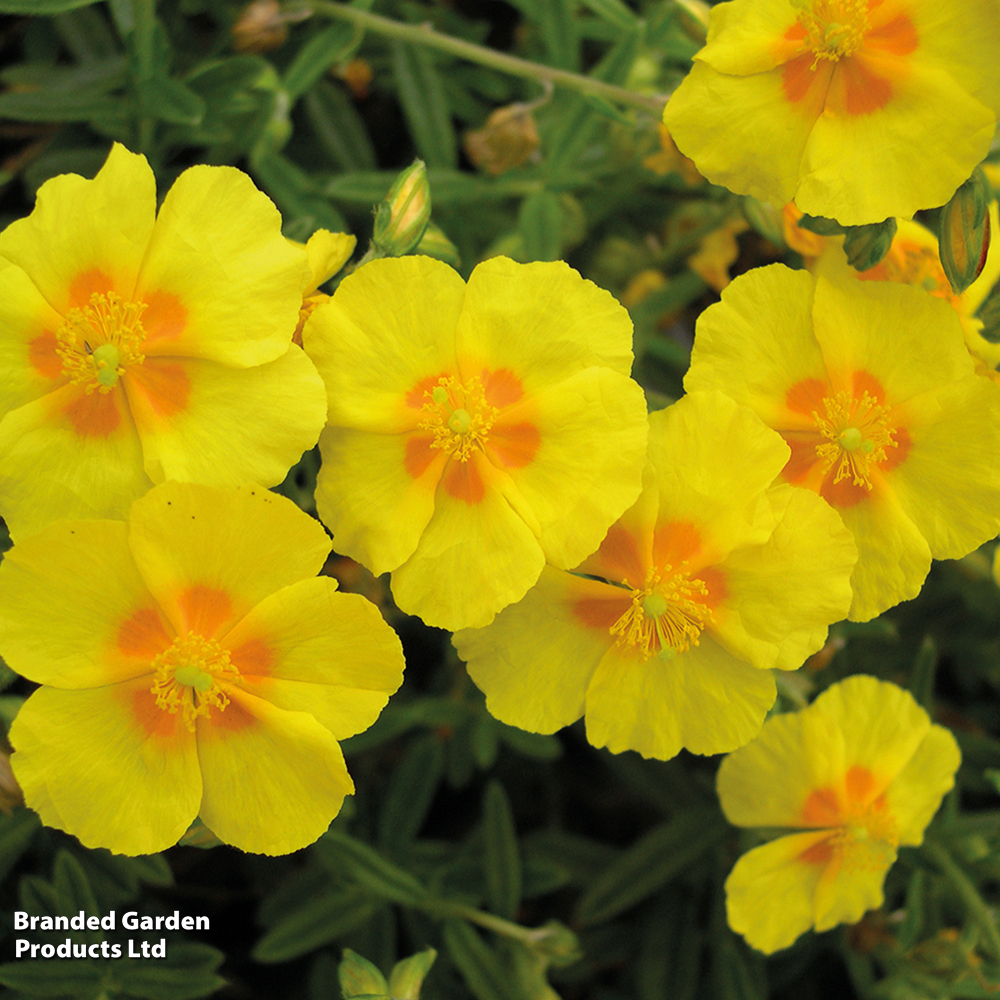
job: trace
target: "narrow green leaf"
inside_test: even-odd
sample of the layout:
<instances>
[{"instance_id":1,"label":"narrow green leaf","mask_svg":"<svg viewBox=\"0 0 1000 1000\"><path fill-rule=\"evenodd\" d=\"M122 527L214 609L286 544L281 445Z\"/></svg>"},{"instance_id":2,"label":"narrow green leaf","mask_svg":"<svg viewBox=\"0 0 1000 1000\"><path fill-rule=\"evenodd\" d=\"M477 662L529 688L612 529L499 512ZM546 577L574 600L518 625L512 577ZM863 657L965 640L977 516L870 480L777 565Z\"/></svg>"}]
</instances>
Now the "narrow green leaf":
<instances>
[{"instance_id":1,"label":"narrow green leaf","mask_svg":"<svg viewBox=\"0 0 1000 1000\"><path fill-rule=\"evenodd\" d=\"M187 125L198 125L205 115L206 107L204 100L188 86L177 79L159 76L139 81L137 87L143 108L158 119L172 124Z\"/></svg>"},{"instance_id":2,"label":"narrow green leaf","mask_svg":"<svg viewBox=\"0 0 1000 1000\"><path fill-rule=\"evenodd\" d=\"M485 793L483 814L484 856L487 896L491 910L499 916L514 920L521 898L522 878L520 854L511 806L505 789L494 779L488 785Z\"/></svg>"},{"instance_id":3,"label":"narrow green leaf","mask_svg":"<svg viewBox=\"0 0 1000 1000\"><path fill-rule=\"evenodd\" d=\"M581 925L591 925L605 922L658 891L691 866L693 862L726 835L727 829L715 810L691 809L652 829L628 850L618 857L590 886L578 902L575 921Z\"/></svg>"},{"instance_id":4,"label":"narrow green leaf","mask_svg":"<svg viewBox=\"0 0 1000 1000\"><path fill-rule=\"evenodd\" d=\"M0 94L0 117L17 121L40 122L85 122L104 116L120 116L122 112L122 102L120 98L106 96L103 92L80 91L40 90L39 91L8 93Z\"/></svg>"},{"instance_id":5,"label":"narrow green leaf","mask_svg":"<svg viewBox=\"0 0 1000 1000\"><path fill-rule=\"evenodd\" d=\"M545 761L557 759L562 753L562 745L557 737L545 734L530 733L515 727L502 724L499 729L500 738L514 751L524 756Z\"/></svg>"},{"instance_id":6,"label":"narrow green leaf","mask_svg":"<svg viewBox=\"0 0 1000 1000\"><path fill-rule=\"evenodd\" d=\"M1000 282L998 282L986 297L978 309L976 314L983 324L981 335L991 343L1000 343ZM994 238L1000 240L1000 232Z\"/></svg>"},{"instance_id":7,"label":"narrow green leaf","mask_svg":"<svg viewBox=\"0 0 1000 1000\"><path fill-rule=\"evenodd\" d=\"M557 67L574 71L580 71L580 47L575 15L575 0L543 0L537 13L537 21L549 55L548 62Z\"/></svg>"},{"instance_id":8,"label":"narrow green leaf","mask_svg":"<svg viewBox=\"0 0 1000 1000\"><path fill-rule=\"evenodd\" d=\"M553 261L560 258L562 251L563 214L558 196L550 191L541 189L523 200L519 214L518 227L523 239L525 261Z\"/></svg>"},{"instance_id":9,"label":"narrow green leaf","mask_svg":"<svg viewBox=\"0 0 1000 1000\"><path fill-rule=\"evenodd\" d=\"M53 26L76 63L91 63L103 61L118 54L120 50L118 42L102 12L90 7L85 7L70 11L62 12L53 19Z\"/></svg>"},{"instance_id":10,"label":"narrow green leaf","mask_svg":"<svg viewBox=\"0 0 1000 1000\"><path fill-rule=\"evenodd\" d=\"M333 232L343 232L348 228L343 216L316 189L308 174L283 155L276 152L265 152L253 157L251 164L252 172L263 188L275 201L286 216L286 221L309 219L312 229L325 228Z\"/></svg>"},{"instance_id":11,"label":"narrow green leaf","mask_svg":"<svg viewBox=\"0 0 1000 1000\"><path fill-rule=\"evenodd\" d=\"M583 100L587 105L601 116L617 123L631 127L633 123L632 119L627 115L618 110L614 105L604 98L597 95L582 95Z\"/></svg>"},{"instance_id":12,"label":"narrow green leaf","mask_svg":"<svg viewBox=\"0 0 1000 1000\"><path fill-rule=\"evenodd\" d=\"M759 953L751 951L742 941L731 934L725 934L722 941L718 943L713 953L715 960L713 968L719 1000L766 1000L768 993L762 957Z\"/></svg>"},{"instance_id":13,"label":"narrow green leaf","mask_svg":"<svg viewBox=\"0 0 1000 1000\"><path fill-rule=\"evenodd\" d=\"M337 830L329 830L317 843L314 848L319 861L332 874L342 876L347 873L372 893L384 899L404 905L418 907L430 900L428 890L412 875L384 857L371 847Z\"/></svg>"},{"instance_id":14,"label":"narrow green leaf","mask_svg":"<svg viewBox=\"0 0 1000 1000\"><path fill-rule=\"evenodd\" d=\"M55 888L48 882L39 876L31 875L21 876L18 886L18 896L21 909L30 914L40 916L47 915L54 916L62 913L59 904Z\"/></svg>"},{"instance_id":15,"label":"narrow green leaf","mask_svg":"<svg viewBox=\"0 0 1000 1000\"><path fill-rule=\"evenodd\" d=\"M380 905L363 889L350 888L336 893L331 892L309 900L274 923L253 947L252 956L256 961L270 963L287 961L327 944L369 920Z\"/></svg>"},{"instance_id":16,"label":"narrow green leaf","mask_svg":"<svg viewBox=\"0 0 1000 1000\"><path fill-rule=\"evenodd\" d=\"M639 19L635 13L620 0L581 0L582 5L603 20L624 30L634 29Z\"/></svg>"},{"instance_id":17,"label":"narrow green leaf","mask_svg":"<svg viewBox=\"0 0 1000 1000\"><path fill-rule=\"evenodd\" d=\"M509 974L494 951L488 947L477 932L466 921L450 920L444 924L443 938L451 959L458 968L470 990L478 1000L525 1000L518 991L514 990Z\"/></svg>"},{"instance_id":18,"label":"narrow green leaf","mask_svg":"<svg viewBox=\"0 0 1000 1000\"><path fill-rule=\"evenodd\" d=\"M470 745L476 765L482 770L489 770L495 762L499 751L499 733L496 721L486 713L473 724L470 736Z\"/></svg>"},{"instance_id":19,"label":"narrow green leaf","mask_svg":"<svg viewBox=\"0 0 1000 1000\"><path fill-rule=\"evenodd\" d=\"M19 808L5 814L0 814L0 880L5 879L29 846L40 825L37 814L26 808Z\"/></svg>"},{"instance_id":20,"label":"narrow green leaf","mask_svg":"<svg viewBox=\"0 0 1000 1000\"><path fill-rule=\"evenodd\" d=\"M94 4L98 0L0 0L0 13L15 14L44 15L50 15L76 9Z\"/></svg>"},{"instance_id":21,"label":"narrow green leaf","mask_svg":"<svg viewBox=\"0 0 1000 1000\"><path fill-rule=\"evenodd\" d=\"M430 167L455 167L457 157L457 142L442 82L430 55L425 49L392 40L391 45L393 71L396 79L398 96L419 154Z\"/></svg>"},{"instance_id":22,"label":"narrow green leaf","mask_svg":"<svg viewBox=\"0 0 1000 1000\"><path fill-rule=\"evenodd\" d=\"M284 74L284 88L292 103L313 86L331 66L350 57L360 44L364 33L352 25L342 22L337 22L329 26L309 40L299 51Z\"/></svg>"},{"instance_id":23,"label":"narrow green leaf","mask_svg":"<svg viewBox=\"0 0 1000 1000\"><path fill-rule=\"evenodd\" d=\"M71 916L77 915L81 911L90 916L98 914L98 907L86 873L77 859L67 849L61 849L55 858L53 882L58 902L58 913ZM87 930L85 934L88 941L99 941L103 939L103 934L100 930L94 931Z\"/></svg>"},{"instance_id":24,"label":"narrow green leaf","mask_svg":"<svg viewBox=\"0 0 1000 1000\"><path fill-rule=\"evenodd\" d=\"M325 80L320 80L304 94L305 109L316 137L332 160L342 169L349 172L374 169L376 158L367 129L357 112L352 102L343 89ZM380 194L368 200L374 202L384 195L387 185Z\"/></svg>"},{"instance_id":25,"label":"narrow green leaf","mask_svg":"<svg viewBox=\"0 0 1000 1000\"><path fill-rule=\"evenodd\" d=\"M223 952L207 944L191 941L167 941L167 959L152 961L132 961L114 964L116 975L124 991L130 995L148 1000L196 1000L210 995L226 984L225 980L215 972L225 959Z\"/></svg>"},{"instance_id":26,"label":"narrow green leaf","mask_svg":"<svg viewBox=\"0 0 1000 1000\"><path fill-rule=\"evenodd\" d=\"M422 826L444 771L444 750L441 740L433 733L428 733L413 741L401 763L396 767L388 784L379 818L378 843L384 850L395 851L410 843L416 836Z\"/></svg>"},{"instance_id":27,"label":"narrow green leaf","mask_svg":"<svg viewBox=\"0 0 1000 1000\"><path fill-rule=\"evenodd\" d=\"M936 644L929 634L924 638L915 660L910 680L909 689L918 703L930 713L933 712L933 694L935 677L938 659Z\"/></svg>"},{"instance_id":28,"label":"narrow green leaf","mask_svg":"<svg viewBox=\"0 0 1000 1000\"><path fill-rule=\"evenodd\" d=\"M100 968L88 959L83 960L69 959L56 960L50 959L24 959L0 965L0 984L33 997L71 997L75 1000L91 1000L100 994L102 977Z\"/></svg>"},{"instance_id":29,"label":"narrow green leaf","mask_svg":"<svg viewBox=\"0 0 1000 1000\"><path fill-rule=\"evenodd\" d=\"M897 937L900 947L907 950L915 945L919 940L924 929L925 917L925 909L927 894L926 887L927 879L926 870L917 867L912 873L908 884L904 911L905 916L898 930Z\"/></svg>"}]
</instances>

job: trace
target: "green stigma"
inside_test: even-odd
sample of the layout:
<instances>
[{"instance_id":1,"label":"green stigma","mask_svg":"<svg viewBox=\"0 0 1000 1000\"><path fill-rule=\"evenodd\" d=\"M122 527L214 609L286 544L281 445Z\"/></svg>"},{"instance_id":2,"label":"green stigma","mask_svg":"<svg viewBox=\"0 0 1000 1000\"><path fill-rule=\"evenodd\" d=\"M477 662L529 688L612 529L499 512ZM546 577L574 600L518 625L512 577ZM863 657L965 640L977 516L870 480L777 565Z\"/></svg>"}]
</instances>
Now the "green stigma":
<instances>
[{"instance_id":1,"label":"green stigma","mask_svg":"<svg viewBox=\"0 0 1000 1000\"><path fill-rule=\"evenodd\" d=\"M448 418L448 427L453 433L464 434L468 432L472 423L472 418L468 411L460 408L453 411Z\"/></svg>"},{"instance_id":2,"label":"green stigma","mask_svg":"<svg viewBox=\"0 0 1000 1000\"><path fill-rule=\"evenodd\" d=\"M199 692L208 691L214 683L211 675L203 671L196 666L188 664L178 667L174 675L177 682L188 687L192 687Z\"/></svg>"},{"instance_id":3,"label":"green stigma","mask_svg":"<svg viewBox=\"0 0 1000 1000\"><path fill-rule=\"evenodd\" d=\"M848 427L840 435L839 442L843 448L849 451L855 451L859 446L863 447L863 437L859 429L854 427Z\"/></svg>"},{"instance_id":4,"label":"green stigma","mask_svg":"<svg viewBox=\"0 0 1000 1000\"><path fill-rule=\"evenodd\" d=\"M647 595L643 600L642 605L644 614L649 617L656 618L665 613L667 609L668 603L665 597L661 593L654 592Z\"/></svg>"},{"instance_id":5,"label":"green stigma","mask_svg":"<svg viewBox=\"0 0 1000 1000\"><path fill-rule=\"evenodd\" d=\"M118 378L118 369L120 362L120 352L114 344L104 344L97 347L93 352L92 356L96 371L98 381L102 386L109 387L114 386Z\"/></svg>"}]
</instances>

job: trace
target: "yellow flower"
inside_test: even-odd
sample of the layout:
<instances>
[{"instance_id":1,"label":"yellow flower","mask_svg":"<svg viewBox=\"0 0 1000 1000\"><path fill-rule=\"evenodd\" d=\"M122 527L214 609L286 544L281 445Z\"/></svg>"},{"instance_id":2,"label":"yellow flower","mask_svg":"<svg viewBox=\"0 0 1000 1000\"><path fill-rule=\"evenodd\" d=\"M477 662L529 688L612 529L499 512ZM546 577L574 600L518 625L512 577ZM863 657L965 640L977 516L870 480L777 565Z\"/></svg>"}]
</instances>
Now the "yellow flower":
<instances>
[{"instance_id":1,"label":"yellow flower","mask_svg":"<svg viewBox=\"0 0 1000 1000\"><path fill-rule=\"evenodd\" d=\"M333 233L321 229L312 234L306 244L293 244L297 246L304 246L307 255L308 277L302 292L302 300L297 324L292 339L293 343L301 347L303 329L306 321L315 309L331 297L319 291L319 287L335 275L348 261L356 245L356 236L342 233Z\"/></svg>"},{"instance_id":2,"label":"yellow flower","mask_svg":"<svg viewBox=\"0 0 1000 1000\"><path fill-rule=\"evenodd\" d=\"M21 708L10 733L13 769L27 800L45 822L77 836L84 845L134 855L160 851L176 843L197 816L222 840L249 852L280 854L299 849L321 836L353 787L337 741L368 728L402 680L403 659L399 641L372 604L358 595L336 593L336 580L313 576L323 566L330 544L321 526L284 498L255 486L232 490L167 482L133 504L129 521L59 521L15 545L0 567L0 651L13 669L42 685Z\"/></svg>"},{"instance_id":3,"label":"yellow flower","mask_svg":"<svg viewBox=\"0 0 1000 1000\"><path fill-rule=\"evenodd\" d=\"M692 70L665 107L664 120L678 146L710 181L780 206L794 198L799 210L851 225L879 222L890 216L910 217L916 210L944 204L988 152L1000 106L1000 25L995 0L735 0L713 7L707 44L696 56Z\"/></svg>"},{"instance_id":4,"label":"yellow flower","mask_svg":"<svg viewBox=\"0 0 1000 1000\"><path fill-rule=\"evenodd\" d=\"M326 413L322 383L309 360L290 344L306 280L306 254L282 237L277 209L235 168L196 166L182 173L157 211L154 176L145 160L116 144L94 181L64 174L42 185L33 213L0 233L0 365L6 373L0 392L0 512L17 538L61 517L124 517L132 501L166 478L231 487L247 482L273 486L317 439Z\"/></svg>"},{"instance_id":5,"label":"yellow flower","mask_svg":"<svg viewBox=\"0 0 1000 1000\"><path fill-rule=\"evenodd\" d=\"M589 742L617 752L632 748L647 757L670 758L684 748L704 755L742 746L757 733L776 693L770 668L793 670L824 644L829 624L842 618L851 602L849 579L857 554L849 535L831 508L808 491L771 483L788 458L788 447L751 412L718 393L697 393L650 415L649 449L643 491L636 503L609 531L599 550L570 573L548 567L525 600L501 612L487 629L458 631L453 640L474 681L486 693L488 711L504 722L535 732L552 732L585 716Z\"/></svg>"},{"instance_id":6,"label":"yellow flower","mask_svg":"<svg viewBox=\"0 0 1000 1000\"><path fill-rule=\"evenodd\" d=\"M961 753L950 731L934 724L905 689L859 674L828 688L804 711L771 717L755 740L724 759L718 773L718 795L727 818L736 826L801 830L751 850L738 861L726 883L729 925L754 947L768 954L786 947L812 926L819 931L860 920L865 911L883 905L883 881L900 845L918 845L944 794L952 788Z\"/></svg>"},{"instance_id":7,"label":"yellow flower","mask_svg":"<svg viewBox=\"0 0 1000 1000\"><path fill-rule=\"evenodd\" d=\"M521 598L536 581L546 560L560 567L573 566L597 547L608 527L638 495L646 440L646 409L642 391L631 379L631 324L625 311L612 297L561 262L520 264L498 257L477 266L467 285L453 269L428 257L374 260L343 280L331 301L318 308L305 327L304 343L328 387L329 423L319 440L323 459L315 498L321 519L333 530L335 548L379 574L392 571L392 590L399 608L448 629L485 626L501 608Z\"/></svg>"},{"instance_id":8,"label":"yellow flower","mask_svg":"<svg viewBox=\"0 0 1000 1000\"><path fill-rule=\"evenodd\" d=\"M855 594L849 615L854 620L867 620L919 592L933 558L960 558L997 534L1000 521L1000 387L977 375L955 311L945 302L918 289L891 282L845 280L836 282L774 264L739 276L699 318L686 389L718 389L751 408L791 446L791 456L781 475L785 481L815 490L838 510L858 545L859 559L851 581Z\"/></svg>"}]
</instances>

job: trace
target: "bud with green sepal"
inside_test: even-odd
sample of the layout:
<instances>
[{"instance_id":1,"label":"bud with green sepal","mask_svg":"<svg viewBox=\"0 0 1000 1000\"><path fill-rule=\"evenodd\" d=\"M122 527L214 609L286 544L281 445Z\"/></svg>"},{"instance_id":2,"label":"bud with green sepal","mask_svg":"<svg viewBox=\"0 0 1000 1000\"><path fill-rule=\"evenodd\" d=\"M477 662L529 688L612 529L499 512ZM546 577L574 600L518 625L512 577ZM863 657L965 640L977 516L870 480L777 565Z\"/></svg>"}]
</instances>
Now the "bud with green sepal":
<instances>
[{"instance_id":1,"label":"bud with green sepal","mask_svg":"<svg viewBox=\"0 0 1000 1000\"><path fill-rule=\"evenodd\" d=\"M938 233L941 262L953 290L959 295L975 281L982 270L986 260L990 239L989 205L993 197L992 190L981 167L977 167L970 178L961 185L949 201L940 211L938 218Z\"/></svg>"},{"instance_id":2,"label":"bud with green sepal","mask_svg":"<svg viewBox=\"0 0 1000 1000\"><path fill-rule=\"evenodd\" d=\"M430 218L431 208L431 195L424 162L418 159L398 176L384 200L377 206L372 244L373 257L393 257L406 255L414 251L423 237Z\"/></svg>"},{"instance_id":3,"label":"bud with green sepal","mask_svg":"<svg viewBox=\"0 0 1000 1000\"><path fill-rule=\"evenodd\" d=\"M884 222L848 227L845 234L844 247L848 263L858 271L866 271L876 266L887 254L897 230L896 218L887 218Z\"/></svg>"},{"instance_id":4,"label":"bud with green sepal","mask_svg":"<svg viewBox=\"0 0 1000 1000\"><path fill-rule=\"evenodd\" d=\"M436 949L428 948L396 963L391 972L389 980L389 991L393 1000L418 1000L423 981L435 961L437 954Z\"/></svg>"},{"instance_id":5,"label":"bud with green sepal","mask_svg":"<svg viewBox=\"0 0 1000 1000\"><path fill-rule=\"evenodd\" d=\"M344 1000L351 1000L362 997L381 997L389 1000L389 986L384 976L375 965L350 949L345 947L342 960L338 968L338 975Z\"/></svg>"}]
</instances>

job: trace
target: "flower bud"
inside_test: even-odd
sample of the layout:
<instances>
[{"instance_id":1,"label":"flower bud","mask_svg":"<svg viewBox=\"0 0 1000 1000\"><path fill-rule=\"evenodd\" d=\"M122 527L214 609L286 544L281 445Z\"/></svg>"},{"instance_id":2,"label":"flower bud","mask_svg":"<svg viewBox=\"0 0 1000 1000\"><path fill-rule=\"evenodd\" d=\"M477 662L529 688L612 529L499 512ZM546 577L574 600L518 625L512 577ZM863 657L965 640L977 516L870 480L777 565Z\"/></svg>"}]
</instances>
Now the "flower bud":
<instances>
[{"instance_id":1,"label":"flower bud","mask_svg":"<svg viewBox=\"0 0 1000 1000\"><path fill-rule=\"evenodd\" d=\"M398 176L392 187L377 209L372 243L377 256L400 256L410 253L419 243L427 227L431 210L431 195L424 162L418 159Z\"/></svg>"},{"instance_id":2,"label":"flower bud","mask_svg":"<svg viewBox=\"0 0 1000 1000\"><path fill-rule=\"evenodd\" d=\"M379 996L389 998L389 987L383 975L375 965L350 949L345 947L342 960L338 968L338 975L343 997L348 1000L353 997L364 996Z\"/></svg>"},{"instance_id":3,"label":"flower bud","mask_svg":"<svg viewBox=\"0 0 1000 1000\"><path fill-rule=\"evenodd\" d=\"M986 260L990 239L989 205L992 199L992 192L981 167L977 167L970 178L960 186L947 204L941 209L939 219L939 240L941 261L953 290L960 294L970 286L982 270Z\"/></svg>"},{"instance_id":4,"label":"flower bud","mask_svg":"<svg viewBox=\"0 0 1000 1000\"><path fill-rule=\"evenodd\" d=\"M432 220L427 225L423 235L414 252L441 260L457 268L460 263L460 255L456 246Z\"/></svg>"},{"instance_id":5,"label":"flower bud","mask_svg":"<svg viewBox=\"0 0 1000 1000\"><path fill-rule=\"evenodd\" d=\"M844 248L848 262L856 271L866 271L875 266L885 257L889 250L896 232L897 226L895 218L890 218L878 223L847 227L844 242Z\"/></svg>"},{"instance_id":6,"label":"flower bud","mask_svg":"<svg viewBox=\"0 0 1000 1000\"><path fill-rule=\"evenodd\" d=\"M288 38L287 18L283 16L283 12L279 0L253 0L244 9L232 29L234 48L239 51L260 53L280 47Z\"/></svg>"},{"instance_id":7,"label":"flower bud","mask_svg":"<svg viewBox=\"0 0 1000 1000\"><path fill-rule=\"evenodd\" d=\"M428 948L396 963L390 975L389 985L391 997L395 1000L418 1000L421 986L437 955L436 949Z\"/></svg>"}]
</instances>

